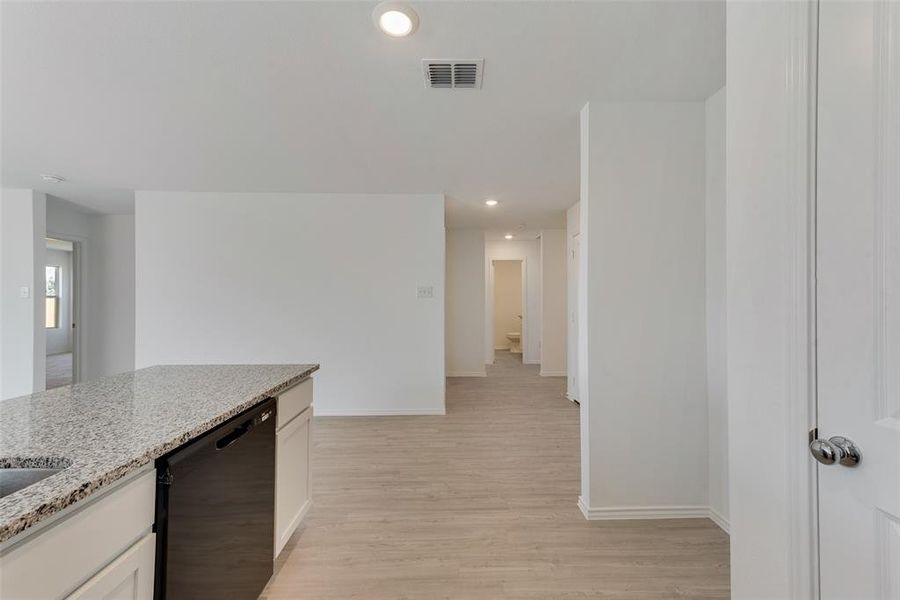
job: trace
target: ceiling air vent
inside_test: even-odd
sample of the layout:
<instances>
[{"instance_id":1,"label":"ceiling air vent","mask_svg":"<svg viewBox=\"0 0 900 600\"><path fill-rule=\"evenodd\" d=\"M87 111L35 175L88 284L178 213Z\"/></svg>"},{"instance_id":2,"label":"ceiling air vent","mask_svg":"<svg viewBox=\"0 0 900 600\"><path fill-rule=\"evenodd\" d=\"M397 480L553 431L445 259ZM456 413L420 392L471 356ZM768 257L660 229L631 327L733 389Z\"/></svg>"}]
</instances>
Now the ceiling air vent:
<instances>
[{"instance_id":1,"label":"ceiling air vent","mask_svg":"<svg viewBox=\"0 0 900 600\"><path fill-rule=\"evenodd\" d=\"M431 88L460 89L480 89L482 85L483 59L471 60L450 60L424 59L423 64L426 87Z\"/></svg>"}]
</instances>

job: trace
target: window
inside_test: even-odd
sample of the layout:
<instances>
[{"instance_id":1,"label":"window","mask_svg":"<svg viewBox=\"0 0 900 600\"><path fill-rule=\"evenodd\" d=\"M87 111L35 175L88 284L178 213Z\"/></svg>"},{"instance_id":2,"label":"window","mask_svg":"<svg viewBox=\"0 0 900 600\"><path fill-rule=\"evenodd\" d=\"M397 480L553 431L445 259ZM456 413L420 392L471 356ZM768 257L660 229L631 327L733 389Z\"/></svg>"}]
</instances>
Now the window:
<instances>
[{"instance_id":1,"label":"window","mask_svg":"<svg viewBox=\"0 0 900 600\"><path fill-rule=\"evenodd\" d=\"M59 328L59 304L60 266L45 266L46 292L46 305L45 328Z\"/></svg>"}]
</instances>

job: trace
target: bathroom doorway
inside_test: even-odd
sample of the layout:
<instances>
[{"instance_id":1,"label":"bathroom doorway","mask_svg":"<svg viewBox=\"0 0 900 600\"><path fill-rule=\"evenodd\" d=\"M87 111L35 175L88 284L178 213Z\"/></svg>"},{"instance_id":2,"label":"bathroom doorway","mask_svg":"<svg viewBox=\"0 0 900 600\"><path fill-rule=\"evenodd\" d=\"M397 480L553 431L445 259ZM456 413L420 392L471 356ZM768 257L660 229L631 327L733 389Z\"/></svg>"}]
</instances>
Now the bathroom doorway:
<instances>
[{"instance_id":1,"label":"bathroom doorway","mask_svg":"<svg viewBox=\"0 0 900 600\"><path fill-rule=\"evenodd\" d=\"M492 260L491 271L493 306L493 342L495 352L508 352L511 357L521 362L523 358L526 301L525 296L525 260Z\"/></svg>"},{"instance_id":2,"label":"bathroom doorway","mask_svg":"<svg viewBox=\"0 0 900 600\"><path fill-rule=\"evenodd\" d=\"M45 286L45 309L44 313L46 345L45 389L52 389L77 382L78 362L77 317L79 313L78 298L79 293L78 280L78 266L80 255L78 243L54 237L46 237Z\"/></svg>"}]
</instances>

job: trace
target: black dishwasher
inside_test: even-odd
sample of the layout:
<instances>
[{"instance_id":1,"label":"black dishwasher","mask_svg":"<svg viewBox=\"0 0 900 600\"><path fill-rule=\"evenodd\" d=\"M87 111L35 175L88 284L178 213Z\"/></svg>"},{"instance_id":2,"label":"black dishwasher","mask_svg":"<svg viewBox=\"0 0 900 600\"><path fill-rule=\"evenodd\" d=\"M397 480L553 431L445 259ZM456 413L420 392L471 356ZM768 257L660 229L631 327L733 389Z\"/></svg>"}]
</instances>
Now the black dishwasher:
<instances>
[{"instance_id":1,"label":"black dishwasher","mask_svg":"<svg viewBox=\"0 0 900 600\"><path fill-rule=\"evenodd\" d=\"M155 600L236 599L256 599L273 573L276 401L269 399L233 418L186 445L157 460L156 531L157 535Z\"/></svg>"}]
</instances>

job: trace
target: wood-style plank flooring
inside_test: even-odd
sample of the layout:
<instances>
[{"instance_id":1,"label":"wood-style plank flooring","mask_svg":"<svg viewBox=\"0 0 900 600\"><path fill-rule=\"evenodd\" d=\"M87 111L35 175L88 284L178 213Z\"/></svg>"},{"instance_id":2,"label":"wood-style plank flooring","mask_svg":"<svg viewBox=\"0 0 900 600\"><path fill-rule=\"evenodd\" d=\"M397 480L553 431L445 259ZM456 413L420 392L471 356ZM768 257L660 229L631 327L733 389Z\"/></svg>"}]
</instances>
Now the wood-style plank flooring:
<instances>
[{"instance_id":1,"label":"wood-style plank flooring","mask_svg":"<svg viewBox=\"0 0 900 600\"><path fill-rule=\"evenodd\" d=\"M316 418L314 436L313 507L277 562L276 573L262 596L265 600L299 599L454 599L729 598L728 536L706 519L586 522L576 505L579 489L579 408L564 398L565 379L540 377L536 366L522 365L518 357L501 351L487 378L457 378L447 380L447 416Z\"/></svg>"},{"instance_id":2,"label":"wood-style plank flooring","mask_svg":"<svg viewBox=\"0 0 900 600\"><path fill-rule=\"evenodd\" d=\"M51 389L72 383L73 375L73 355L72 352L46 356L46 375L45 386L47 390Z\"/></svg>"}]
</instances>

